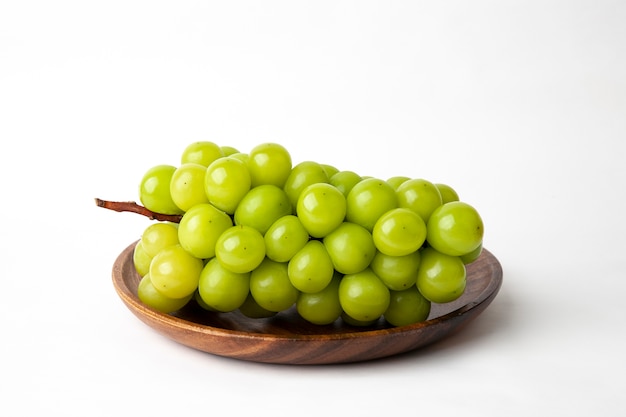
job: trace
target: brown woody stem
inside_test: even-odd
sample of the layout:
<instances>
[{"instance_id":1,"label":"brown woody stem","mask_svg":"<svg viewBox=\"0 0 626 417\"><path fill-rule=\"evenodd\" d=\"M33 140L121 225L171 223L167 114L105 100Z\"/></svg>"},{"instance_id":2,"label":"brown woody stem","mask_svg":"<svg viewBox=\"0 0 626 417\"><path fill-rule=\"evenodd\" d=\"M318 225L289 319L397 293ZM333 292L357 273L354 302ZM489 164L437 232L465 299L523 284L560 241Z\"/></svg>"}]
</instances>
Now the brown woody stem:
<instances>
[{"instance_id":1,"label":"brown woody stem","mask_svg":"<svg viewBox=\"0 0 626 417\"><path fill-rule=\"evenodd\" d=\"M119 212L132 212L146 217L152 220L164 221L178 223L179 223L183 215L172 215L156 213L132 201L121 202L115 201L109 201L95 198L96 206Z\"/></svg>"}]
</instances>

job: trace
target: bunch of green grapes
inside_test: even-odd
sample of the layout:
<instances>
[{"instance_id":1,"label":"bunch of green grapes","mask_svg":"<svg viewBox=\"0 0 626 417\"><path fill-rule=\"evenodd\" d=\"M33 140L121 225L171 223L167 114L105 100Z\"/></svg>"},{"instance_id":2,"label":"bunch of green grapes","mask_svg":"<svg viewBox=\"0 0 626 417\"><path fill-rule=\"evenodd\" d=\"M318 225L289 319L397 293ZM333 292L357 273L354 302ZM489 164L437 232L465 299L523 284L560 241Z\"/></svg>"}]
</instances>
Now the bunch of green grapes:
<instances>
[{"instance_id":1,"label":"bunch of green grapes","mask_svg":"<svg viewBox=\"0 0 626 417\"><path fill-rule=\"evenodd\" d=\"M155 222L148 226L134 249L134 265L142 278L137 293L143 303L162 312L170 313L180 309L192 300L208 311L222 313L238 310L248 317L269 317L293 307L301 317L311 323L325 325L341 319L350 324L364 326L383 319L395 327L427 320L433 303L448 303L460 297L466 288L466 265L477 259L482 250L483 222L475 208L461 200L450 186L421 179L398 176L383 180L312 161L293 164L289 151L277 143L262 143L246 153L210 142L194 142L182 151L179 166L157 165L148 170L140 181L139 196L144 207L156 213L181 215L179 223Z\"/></svg>"}]
</instances>

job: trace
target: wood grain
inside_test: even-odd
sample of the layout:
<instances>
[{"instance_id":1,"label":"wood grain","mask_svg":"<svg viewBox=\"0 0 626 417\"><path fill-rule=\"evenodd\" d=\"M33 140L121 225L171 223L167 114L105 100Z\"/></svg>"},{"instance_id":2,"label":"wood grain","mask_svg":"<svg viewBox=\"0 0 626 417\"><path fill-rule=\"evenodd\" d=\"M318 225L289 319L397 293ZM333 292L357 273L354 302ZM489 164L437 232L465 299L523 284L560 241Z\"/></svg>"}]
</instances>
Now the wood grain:
<instances>
[{"instance_id":1,"label":"wood grain","mask_svg":"<svg viewBox=\"0 0 626 417\"><path fill-rule=\"evenodd\" d=\"M467 287L463 296L454 302L441 305L433 305L427 321L407 326L391 327L382 320L373 326L365 328L348 326L340 320L328 326L313 325L300 318L293 308L268 319L250 319L237 312L225 313L212 313L202 309L192 302L178 313L167 315L144 306L137 297L137 288L140 278L133 265L134 242L121 252L114 263L112 273L114 287L123 302L135 316L161 334L188 347L216 355L257 362L306 365L357 362L386 357L413 350L434 343L459 330L476 317L490 304L497 294L502 284L502 268L495 256L485 249L478 260L467 266Z\"/></svg>"}]
</instances>

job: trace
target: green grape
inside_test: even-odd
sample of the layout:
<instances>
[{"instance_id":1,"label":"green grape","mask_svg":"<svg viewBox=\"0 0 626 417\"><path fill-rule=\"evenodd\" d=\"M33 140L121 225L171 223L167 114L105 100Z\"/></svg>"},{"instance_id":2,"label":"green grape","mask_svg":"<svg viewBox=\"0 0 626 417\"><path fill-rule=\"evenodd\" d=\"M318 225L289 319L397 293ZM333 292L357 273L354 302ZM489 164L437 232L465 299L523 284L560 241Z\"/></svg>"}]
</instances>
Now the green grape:
<instances>
[{"instance_id":1,"label":"green grape","mask_svg":"<svg viewBox=\"0 0 626 417\"><path fill-rule=\"evenodd\" d=\"M484 230L483 222L479 214L475 208L464 202L457 201L447 203L436 209L432 214L427 224L427 238L428 244L443 253L454 256L460 256L473 252L482 242Z\"/></svg>"},{"instance_id":2,"label":"green grape","mask_svg":"<svg viewBox=\"0 0 626 417\"><path fill-rule=\"evenodd\" d=\"M247 297L243 304L239 307L239 311L246 317L256 319L274 317L278 312L268 310L262 307L258 304L250 292Z\"/></svg>"},{"instance_id":3,"label":"green grape","mask_svg":"<svg viewBox=\"0 0 626 417\"><path fill-rule=\"evenodd\" d=\"M321 164L313 161L303 161L293 167L283 187L288 197L294 211L295 210L300 193L309 185L322 182L323 183L328 183L329 181L327 174Z\"/></svg>"},{"instance_id":4,"label":"green grape","mask_svg":"<svg viewBox=\"0 0 626 417\"><path fill-rule=\"evenodd\" d=\"M339 286L339 298L341 306L344 312L355 320L362 321L369 321L379 318L388 308L390 301L390 291L369 267L364 270L354 274L348 274L343 277Z\"/></svg>"},{"instance_id":5,"label":"green grape","mask_svg":"<svg viewBox=\"0 0 626 417\"><path fill-rule=\"evenodd\" d=\"M257 230L249 226L241 225L236 225L228 229L221 234L218 239L215 246L215 255L223 266L230 271L238 273L243 273L250 272L259 266L265 257L265 247L263 235Z\"/></svg>"},{"instance_id":6,"label":"green grape","mask_svg":"<svg viewBox=\"0 0 626 417\"><path fill-rule=\"evenodd\" d=\"M219 237L228 229L234 225L229 215L208 203L196 205L192 207L182 216L178 229L178 237L180 244L184 249L197 258L204 259L212 258L215 254L215 246Z\"/></svg>"},{"instance_id":7,"label":"green grape","mask_svg":"<svg viewBox=\"0 0 626 417\"><path fill-rule=\"evenodd\" d=\"M396 208L388 211L381 216L375 224L372 233L373 239L376 246L379 251L388 255L397 256L407 255L418 250L422 246L425 241L427 232L426 225L420 216L412 210L404 208Z\"/></svg>"},{"instance_id":8,"label":"green grape","mask_svg":"<svg viewBox=\"0 0 626 417\"><path fill-rule=\"evenodd\" d=\"M421 252L421 262L417 274L416 285L422 295L427 299L435 303L445 303L453 301L459 298L464 292L466 285L466 270L465 265L461 259L457 256L452 256L441 253L430 247L426 247Z\"/></svg>"},{"instance_id":9,"label":"green grape","mask_svg":"<svg viewBox=\"0 0 626 417\"><path fill-rule=\"evenodd\" d=\"M404 326L425 321L429 316L431 308L431 302L420 293L417 288L413 286L407 289L400 291L390 291L390 302L388 307L383 315L387 322L394 326Z\"/></svg>"},{"instance_id":10,"label":"green grape","mask_svg":"<svg viewBox=\"0 0 626 417\"><path fill-rule=\"evenodd\" d=\"M250 277L250 292L258 304L263 308L270 311L279 312L289 308L296 302L299 292L291 283L288 276L288 267L286 263L281 263L265 258L260 265L251 272Z\"/></svg>"},{"instance_id":11,"label":"green grape","mask_svg":"<svg viewBox=\"0 0 626 417\"><path fill-rule=\"evenodd\" d=\"M483 246L481 242L477 248L470 252L466 254L462 255L460 255L460 257L464 264L469 264L475 261L479 258L482 253Z\"/></svg>"},{"instance_id":12,"label":"green grape","mask_svg":"<svg viewBox=\"0 0 626 417\"><path fill-rule=\"evenodd\" d=\"M310 240L302 249L296 253L288 263L288 277L295 288L302 292L311 293L319 292L327 286L331 280L334 274L334 267L331 259L323 243L317 240Z\"/></svg>"},{"instance_id":13,"label":"green grape","mask_svg":"<svg viewBox=\"0 0 626 417\"><path fill-rule=\"evenodd\" d=\"M149 273L150 264L152 260L152 256L146 253L146 252L141 241L138 241L133 251L133 262L136 272L142 277Z\"/></svg>"},{"instance_id":14,"label":"green grape","mask_svg":"<svg viewBox=\"0 0 626 417\"><path fill-rule=\"evenodd\" d=\"M301 222L310 235L315 238L322 238L335 229L344 221L346 213L346 198L339 190L330 184L326 183L316 183L306 187L301 193L296 206L296 213Z\"/></svg>"},{"instance_id":15,"label":"green grape","mask_svg":"<svg viewBox=\"0 0 626 417\"><path fill-rule=\"evenodd\" d=\"M178 224L167 222L158 222L150 225L143 231L141 238L141 244L145 253L152 258L162 249L179 243L178 234Z\"/></svg>"},{"instance_id":16,"label":"green grape","mask_svg":"<svg viewBox=\"0 0 626 417\"><path fill-rule=\"evenodd\" d=\"M342 311L341 317L343 322L351 326L360 327L369 327L375 324L379 321L380 317L375 318L370 320L357 320L351 317L346 313Z\"/></svg>"},{"instance_id":17,"label":"green grape","mask_svg":"<svg viewBox=\"0 0 626 417\"><path fill-rule=\"evenodd\" d=\"M249 155L246 153L238 152L227 156L232 158L237 159L243 162L247 165L249 161Z\"/></svg>"},{"instance_id":18,"label":"green grape","mask_svg":"<svg viewBox=\"0 0 626 417\"><path fill-rule=\"evenodd\" d=\"M200 275L198 286L198 292L201 298L208 306L217 311L222 312L229 312L238 309L245 301L249 292L250 278L250 273L237 273L230 271L222 266L219 262L217 258L212 258L205 265Z\"/></svg>"},{"instance_id":19,"label":"green grape","mask_svg":"<svg viewBox=\"0 0 626 417\"><path fill-rule=\"evenodd\" d=\"M396 191L398 198L399 207L408 208L414 211L421 216L425 223L427 222L432 212L442 204L442 197L437 187L432 183L423 179L410 179L399 185Z\"/></svg>"},{"instance_id":20,"label":"green grape","mask_svg":"<svg viewBox=\"0 0 626 417\"><path fill-rule=\"evenodd\" d=\"M190 144L184 149L181 155L181 164L194 163L207 167L215 160L225 155L221 147L214 143L209 141L199 141Z\"/></svg>"},{"instance_id":21,"label":"green grape","mask_svg":"<svg viewBox=\"0 0 626 417\"><path fill-rule=\"evenodd\" d=\"M343 195L347 197L351 189L358 183L363 179L356 173L352 171L340 171L329 177L329 183L336 187Z\"/></svg>"},{"instance_id":22,"label":"green grape","mask_svg":"<svg viewBox=\"0 0 626 417\"><path fill-rule=\"evenodd\" d=\"M264 143L254 147L249 153L248 167L250 171L252 182L252 187L265 184L270 184L282 188L291 172L292 164L290 153L283 146L276 143Z\"/></svg>"},{"instance_id":23,"label":"green grape","mask_svg":"<svg viewBox=\"0 0 626 417\"><path fill-rule=\"evenodd\" d=\"M262 234L265 234L269 228L275 221L284 216L292 213L292 207L286 193L280 188L274 185L268 184L264 184L253 188L242 198L234 213L234 218L235 224L249 226L257 230Z\"/></svg>"},{"instance_id":24,"label":"green grape","mask_svg":"<svg viewBox=\"0 0 626 417\"><path fill-rule=\"evenodd\" d=\"M398 203L395 190L385 181L375 178L367 178L356 184L351 190L346 198L347 206L346 217L347 221L361 225L371 232L376 222L381 215L394 208L398 207Z\"/></svg>"},{"instance_id":25,"label":"green grape","mask_svg":"<svg viewBox=\"0 0 626 417\"><path fill-rule=\"evenodd\" d=\"M140 281L138 285L137 292L138 297L143 304L160 312L168 314L179 310L185 306L190 301L193 296L193 293L182 298L169 298L164 295L153 286L150 275L148 272Z\"/></svg>"},{"instance_id":26,"label":"green grape","mask_svg":"<svg viewBox=\"0 0 626 417\"><path fill-rule=\"evenodd\" d=\"M203 301L201 297L198 290L197 289L194 293L193 297L197 305L203 309L204 310L212 312L218 312Z\"/></svg>"},{"instance_id":27,"label":"green grape","mask_svg":"<svg viewBox=\"0 0 626 417\"><path fill-rule=\"evenodd\" d=\"M264 236L266 251L266 256L271 259L278 262L287 262L301 249L302 249L309 240L309 235L298 217L294 215L286 215L276 220L267 231Z\"/></svg>"},{"instance_id":28,"label":"green grape","mask_svg":"<svg viewBox=\"0 0 626 417\"><path fill-rule=\"evenodd\" d=\"M400 185L405 182L412 178L404 176L395 176L388 179L387 180L387 184L388 182L390 186L391 185L394 190L397 190Z\"/></svg>"},{"instance_id":29,"label":"green grape","mask_svg":"<svg viewBox=\"0 0 626 417\"><path fill-rule=\"evenodd\" d=\"M197 288L199 277L204 265L202 260L195 257L188 252L180 245L173 245L165 248L155 255L151 263L149 272L151 281L155 288L166 297L178 299L186 297L193 293Z\"/></svg>"},{"instance_id":30,"label":"green grape","mask_svg":"<svg viewBox=\"0 0 626 417\"><path fill-rule=\"evenodd\" d=\"M231 146L226 146L222 145L224 146L220 146L221 151L222 149L222 154L225 156L229 156L240 152L239 150Z\"/></svg>"},{"instance_id":31,"label":"green grape","mask_svg":"<svg viewBox=\"0 0 626 417\"><path fill-rule=\"evenodd\" d=\"M363 270L369 265L376 253L376 248L371 233L366 229L360 225L348 222L344 222L332 232L323 238L323 242L331 258L335 269L342 274L349 274L358 272Z\"/></svg>"},{"instance_id":32,"label":"green grape","mask_svg":"<svg viewBox=\"0 0 626 417\"><path fill-rule=\"evenodd\" d=\"M170 215L182 214L183 212L173 201L170 191L170 185L171 179L177 167L169 165L158 165L149 169L144 175L141 180L139 188L139 198L143 206L149 210L158 213Z\"/></svg>"},{"instance_id":33,"label":"green grape","mask_svg":"<svg viewBox=\"0 0 626 417\"><path fill-rule=\"evenodd\" d=\"M421 252L417 251L410 254L402 256L392 256L386 255L381 252L377 252L372 261L370 267L373 271L390 290L404 290L416 284L417 274L421 259Z\"/></svg>"},{"instance_id":34,"label":"green grape","mask_svg":"<svg viewBox=\"0 0 626 417\"><path fill-rule=\"evenodd\" d=\"M460 201L459 196L457 192L450 186L446 184L439 183L434 184L440 192L442 199L442 204L449 202L456 201Z\"/></svg>"},{"instance_id":35,"label":"green grape","mask_svg":"<svg viewBox=\"0 0 626 417\"><path fill-rule=\"evenodd\" d=\"M327 164L320 164L329 179L335 174L340 171L335 167L335 166Z\"/></svg>"},{"instance_id":36,"label":"green grape","mask_svg":"<svg viewBox=\"0 0 626 417\"><path fill-rule=\"evenodd\" d=\"M210 203L221 210L229 214L233 214L242 199L249 191L251 187L251 177L246 163L233 157L224 157L216 160L208 166L204 180L204 191Z\"/></svg>"},{"instance_id":37,"label":"green grape","mask_svg":"<svg viewBox=\"0 0 626 417\"><path fill-rule=\"evenodd\" d=\"M209 202L204 188L206 168L202 165L193 163L187 163L178 167L173 174L170 183L170 194L175 204L184 212L195 205Z\"/></svg>"},{"instance_id":38,"label":"green grape","mask_svg":"<svg viewBox=\"0 0 626 417\"><path fill-rule=\"evenodd\" d=\"M307 321L314 324L321 325L327 325L332 323L340 317L343 311L339 299L339 285L341 278L340 274L335 273L331 281L323 290L313 293L307 293L301 292L296 301L296 309L299 315Z\"/></svg>"}]
</instances>

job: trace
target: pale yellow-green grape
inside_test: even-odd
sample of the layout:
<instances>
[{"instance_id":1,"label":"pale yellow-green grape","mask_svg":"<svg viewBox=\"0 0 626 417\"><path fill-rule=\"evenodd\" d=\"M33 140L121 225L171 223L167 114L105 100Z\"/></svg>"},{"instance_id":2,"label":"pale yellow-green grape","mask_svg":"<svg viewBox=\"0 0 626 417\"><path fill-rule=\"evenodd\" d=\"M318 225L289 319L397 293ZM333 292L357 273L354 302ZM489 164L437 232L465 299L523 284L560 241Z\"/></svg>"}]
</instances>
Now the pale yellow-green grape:
<instances>
[{"instance_id":1,"label":"pale yellow-green grape","mask_svg":"<svg viewBox=\"0 0 626 417\"><path fill-rule=\"evenodd\" d=\"M245 225L254 228L264 235L272 224L277 220L285 215L292 214L292 208L286 193L280 188L274 185L264 184L253 188L242 198L234 213L234 222L238 225Z\"/></svg>"},{"instance_id":2,"label":"pale yellow-green grape","mask_svg":"<svg viewBox=\"0 0 626 417\"><path fill-rule=\"evenodd\" d=\"M421 250L421 262L417 274L416 285L421 294L427 299L435 303L446 303L451 302L459 298L464 292L466 285L466 269L464 264L460 257L447 255L439 252L433 248L428 247Z\"/></svg>"},{"instance_id":3,"label":"pale yellow-green grape","mask_svg":"<svg viewBox=\"0 0 626 417\"><path fill-rule=\"evenodd\" d=\"M224 157L216 160L210 164L206 171L204 181L204 191L210 203L221 210L232 215L243 198L249 191L251 187L251 176L247 164L241 160L233 157Z\"/></svg>"},{"instance_id":4,"label":"pale yellow-green grape","mask_svg":"<svg viewBox=\"0 0 626 417\"><path fill-rule=\"evenodd\" d=\"M403 290L415 285L417 277L417 273L421 259L421 251L416 251L412 253L404 256L392 256L386 255L378 251L369 266L374 272L389 289L398 291Z\"/></svg>"},{"instance_id":5,"label":"pale yellow-green grape","mask_svg":"<svg viewBox=\"0 0 626 417\"><path fill-rule=\"evenodd\" d=\"M240 273L250 272L257 268L265 258L265 244L263 236L259 231L252 227L243 225L235 225L222 233L217 240L215 247L215 255L223 267L233 272Z\"/></svg>"},{"instance_id":6,"label":"pale yellow-green grape","mask_svg":"<svg viewBox=\"0 0 626 417\"><path fill-rule=\"evenodd\" d=\"M332 175L329 179L329 183L336 187L346 198L348 194L353 187L363 179L356 173L352 171L340 171Z\"/></svg>"},{"instance_id":7,"label":"pale yellow-green grape","mask_svg":"<svg viewBox=\"0 0 626 417\"><path fill-rule=\"evenodd\" d=\"M189 144L182 152L180 160L180 164L193 163L199 164L207 167L215 160L224 156L224 152L220 146L213 142L209 141L197 141Z\"/></svg>"},{"instance_id":8,"label":"pale yellow-green grape","mask_svg":"<svg viewBox=\"0 0 626 417\"><path fill-rule=\"evenodd\" d=\"M354 223L344 222L332 232L323 238L323 242L332 260L335 270L342 274L349 274L359 272L365 269L370 264L376 253L376 248L371 233L362 226Z\"/></svg>"},{"instance_id":9,"label":"pale yellow-green grape","mask_svg":"<svg viewBox=\"0 0 626 417\"><path fill-rule=\"evenodd\" d=\"M162 313L171 313L179 310L185 306L190 301L194 294L191 294L182 298L171 298L167 297L160 292L156 290L151 281L150 274L146 274L140 281L138 285L137 292L138 297L142 303Z\"/></svg>"},{"instance_id":10,"label":"pale yellow-green grape","mask_svg":"<svg viewBox=\"0 0 626 417\"><path fill-rule=\"evenodd\" d=\"M339 172L339 169L332 165L328 164L320 164L325 172L327 176L329 179L335 174Z\"/></svg>"},{"instance_id":11,"label":"pale yellow-green grape","mask_svg":"<svg viewBox=\"0 0 626 417\"><path fill-rule=\"evenodd\" d=\"M458 193L450 186L446 184L438 183L433 184L437 187L440 192L442 199L442 204L449 202L456 201L460 200Z\"/></svg>"},{"instance_id":12,"label":"pale yellow-green grape","mask_svg":"<svg viewBox=\"0 0 626 417\"><path fill-rule=\"evenodd\" d=\"M144 251L152 258L162 249L179 243L178 236L178 224L167 222L159 222L153 223L144 229L140 241Z\"/></svg>"},{"instance_id":13,"label":"pale yellow-green grape","mask_svg":"<svg viewBox=\"0 0 626 417\"><path fill-rule=\"evenodd\" d=\"M140 240L136 245L133 251L133 262L136 272L142 277L149 273L150 264L152 260L152 256L146 253Z\"/></svg>"},{"instance_id":14,"label":"pale yellow-green grape","mask_svg":"<svg viewBox=\"0 0 626 417\"><path fill-rule=\"evenodd\" d=\"M208 203L196 205L192 207L183 215L178 228L178 237L180 244L184 249L197 258L204 259L212 258L215 254L215 246L220 235L229 228L233 226L232 218L227 214Z\"/></svg>"},{"instance_id":15,"label":"pale yellow-green grape","mask_svg":"<svg viewBox=\"0 0 626 417\"><path fill-rule=\"evenodd\" d=\"M295 288L302 292L313 293L323 290L330 282L334 274L334 267L331 259L323 243L317 240L311 240L299 251L292 257L288 264L288 275L289 279Z\"/></svg>"},{"instance_id":16,"label":"pale yellow-green grape","mask_svg":"<svg viewBox=\"0 0 626 417\"><path fill-rule=\"evenodd\" d=\"M381 216L375 224L372 233L373 239L376 246L379 251L392 256L402 256L407 255L416 251L421 247L425 241L427 232L426 224L419 215L410 209L402 208L396 208L388 211Z\"/></svg>"},{"instance_id":17,"label":"pale yellow-green grape","mask_svg":"<svg viewBox=\"0 0 626 417\"><path fill-rule=\"evenodd\" d=\"M171 179L177 167L169 165L156 165L151 168L145 173L140 182L139 189L139 198L143 206L156 213L172 215L182 214L183 212L173 201L170 191L170 185Z\"/></svg>"},{"instance_id":18,"label":"pale yellow-green grape","mask_svg":"<svg viewBox=\"0 0 626 417\"><path fill-rule=\"evenodd\" d=\"M255 319L262 318L267 318L275 316L278 312L268 310L262 307L258 304L250 292L243 304L239 307L239 311L246 317Z\"/></svg>"},{"instance_id":19,"label":"pale yellow-green grape","mask_svg":"<svg viewBox=\"0 0 626 417\"><path fill-rule=\"evenodd\" d=\"M222 145L224 146L220 146L220 150L221 149L224 156L229 156L236 153L239 153L239 150L237 148L230 146L226 145Z\"/></svg>"},{"instance_id":20,"label":"pale yellow-green grape","mask_svg":"<svg viewBox=\"0 0 626 417\"><path fill-rule=\"evenodd\" d=\"M295 212L296 205L301 192L309 185L322 182L323 183L328 183L329 179L322 165L313 161L303 161L293 167L283 187Z\"/></svg>"},{"instance_id":21,"label":"pale yellow-green grape","mask_svg":"<svg viewBox=\"0 0 626 417\"><path fill-rule=\"evenodd\" d=\"M155 289L166 297L171 298L178 299L186 297L192 294L196 291L198 285L199 277L204 265L203 261L195 257L188 252L180 245L174 245L162 249L152 260L149 273L151 281Z\"/></svg>"},{"instance_id":22,"label":"pale yellow-green grape","mask_svg":"<svg viewBox=\"0 0 626 417\"><path fill-rule=\"evenodd\" d=\"M416 178L402 182L398 187L396 191L398 200L399 207L408 208L414 211L421 216L425 223L427 222L432 212L438 207L442 205L442 198L438 188L431 182L424 179Z\"/></svg>"},{"instance_id":23,"label":"pale yellow-green grape","mask_svg":"<svg viewBox=\"0 0 626 417\"><path fill-rule=\"evenodd\" d=\"M184 212L195 205L205 203L209 201L205 192L205 179L206 167L202 165L194 163L187 163L179 166L175 171L172 176L170 184L170 192L172 199L177 206Z\"/></svg>"},{"instance_id":24,"label":"pale yellow-green grape","mask_svg":"<svg viewBox=\"0 0 626 417\"><path fill-rule=\"evenodd\" d=\"M250 292L258 304L263 308L270 311L278 312L283 311L289 308L296 302L299 292L291 283L288 276L287 264L273 261L266 257L260 265L251 272L250 277Z\"/></svg>"},{"instance_id":25,"label":"pale yellow-green grape","mask_svg":"<svg viewBox=\"0 0 626 417\"><path fill-rule=\"evenodd\" d=\"M387 181L392 187L395 190L403 183L407 181L412 178L405 176L394 176L389 178L388 177Z\"/></svg>"},{"instance_id":26,"label":"pale yellow-green grape","mask_svg":"<svg viewBox=\"0 0 626 417\"><path fill-rule=\"evenodd\" d=\"M310 237L308 233L297 216L293 215L287 215L280 218L273 223L267 231L264 236L266 256L271 259L278 262L287 262L308 242Z\"/></svg>"},{"instance_id":27,"label":"pale yellow-green grape","mask_svg":"<svg viewBox=\"0 0 626 417\"><path fill-rule=\"evenodd\" d=\"M248 296L250 283L250 273L235 273L224 268L219 262L217 258L212 258L205 266L200 275L198 286L198 292L202 300L211 308L220 312L229 312L238 309L244 302Z\"/></svg>"},{"instance_id":28,"label":"pale yellow-green grape","mask_svg":"<svg viewBox=\"0 0 626 417\"><path fill-rule=\"evenodd\" d=\"M483 244L481 243L477 248L473 250L473 251L463 255L460 255L461 260L467 265L477 260L480 256L482 254Z\"/></svg>"},{"instance_id":29,"label":"pale yellow-green grape","mask_svg":"<svg viewBox=\"0 0 626 417\"><path fill-rule=\"evenodd\" d=\"M307 293L301 292L298 297L296 303L296 309L299 315L307 321L314 324L321 325L327 325L332 323L340 317L343 311L339 299L339 285L341 278L341 274L335 273L330 283L321 291L314 293Z\"/></svg>"},{"instance_id":30,"label":"pale yellow-green grape","mask_svg":"<svg viewBox=\"0 0 626 417\"><path fill-rule=\"evenodd\" d=\"M339 190L332 185L327 183L317 183L308 186L302 191L297 202L296 209L296 213L302 224L310 235L315 238L322 238L334 230L345 220L346 212L346 198Z\"/></svg>"},{"instance_id":31,"label":"pale yellow-green grape","mask_svg":"<svg viewBox=\"0 0 626 417\"><path fill-rule=\"evenodd\" d=\"M250 171L252 182L252 187L265 184L270 184L282 188L291 172L292 166L292 161L290 153L283 146L276 143L264 143L256 146L248 152L248 166Z\"/></svg>"},{"instance_id":32,"label":"pale yellow-green grape","mask_svg":"<svg viewBox=\"0 0 626 417\"><path fill-rule=\"evenodd\" d=\"M383 314L386 321L394 326L404 326L425 321L429 316L431 308L431 302L422 295L415 286L401 291L390 291L390 302L388 308Z\"/></svg>"},{"instance_id":33,"label":"pale yellow-green grape","mask_svg":"<svg viewBox=\"0 0 626 417\"><path fill-rule=\"evenodd\" d=\"M457 201L447 203L439 207L432 213L431 217L427 223L427 240L429 244L440 252L450 255L457 256L465 255L470 253L477 249L482 243L484 231L484 227L482 219L477 210L472 206L464 202Z\"/></svg>"},{"instance_id":34,"label":"pale yellow-green grape","mask_svg":"<svg viewBox=\"0 0 626 417\"><path fill-rule=\"evenodd\" d=\"M343 311L349 316L358 321L369 321L378 319L388 308L390 301L390 291L369 267L364 270L354 274L348 274L343 277L339 286L339 298Z\"/></svg>"},{"instance_id":35,"label":"pale yellow-green grape","mask_svg":"<svg viewBox=\"0 0 626 417\"><path fill-rule=\"evenodd\" d=\"M359 182L351 189L346 198L347 205L346 220L353 223L359 224L371 232L375 224L379 217L388 211L398 207L398 202L395 190L385 181L375 178L366 178Z\"/></svg>"}]
</instances>

